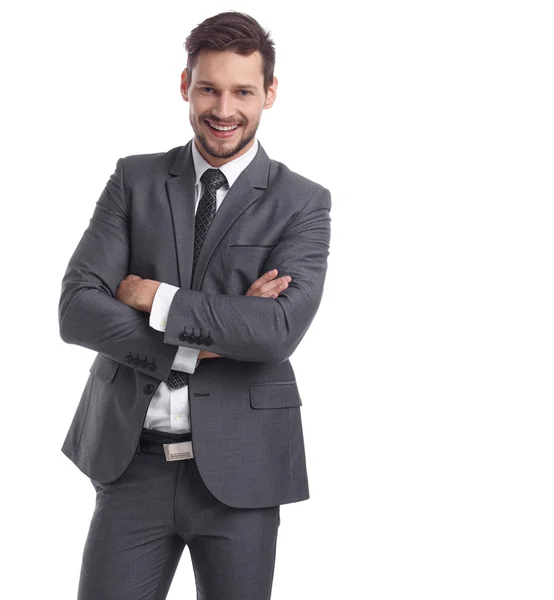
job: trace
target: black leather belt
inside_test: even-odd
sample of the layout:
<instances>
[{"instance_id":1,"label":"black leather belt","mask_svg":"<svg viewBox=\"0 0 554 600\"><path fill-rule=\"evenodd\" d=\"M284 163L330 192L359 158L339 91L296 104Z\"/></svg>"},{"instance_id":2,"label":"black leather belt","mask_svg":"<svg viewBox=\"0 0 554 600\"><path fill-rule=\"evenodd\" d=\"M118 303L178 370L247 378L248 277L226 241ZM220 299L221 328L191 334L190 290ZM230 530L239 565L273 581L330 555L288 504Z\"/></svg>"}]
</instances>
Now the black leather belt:
<instances>
[{"instance_id":1,"label":"black leather belt","mask_svg":"<svg viewBox=\"0 0 554 600\"><path fill-rule=\"evenodd\" d=\"M191 432L181 433L173 433L143 428L140 437L139 444L140 452L147 452L165 455L167 461L182 460L193 458L192 443L192 436Z\"/></svg>"}]
</instances>

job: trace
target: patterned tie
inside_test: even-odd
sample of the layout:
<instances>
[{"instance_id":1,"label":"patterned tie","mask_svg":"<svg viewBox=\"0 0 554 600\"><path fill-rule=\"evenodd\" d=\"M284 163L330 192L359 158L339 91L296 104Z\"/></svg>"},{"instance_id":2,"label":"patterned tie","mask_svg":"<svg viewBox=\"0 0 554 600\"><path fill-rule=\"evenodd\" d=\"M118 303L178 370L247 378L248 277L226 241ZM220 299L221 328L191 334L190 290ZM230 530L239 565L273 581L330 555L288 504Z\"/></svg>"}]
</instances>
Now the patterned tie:
<instances>
[{"instance_id":1,"label":"patterned tie","mask_svg":"<svg viewBox=\"0 0 554 600\"><path fill-rule=\"evenodd\" d=\"M195 217L195 227L193 263L191 279L191 287L195 272L197 261L206 235L216 213L216 193L219 188L228 183L225 175L218 169L211 168L206 170L200 178L204 186L204 192L199 202ZM167 385L172 389L178 389L188 384L188 374L181 371L171 370Z\"/></svg>"}]
</instances>

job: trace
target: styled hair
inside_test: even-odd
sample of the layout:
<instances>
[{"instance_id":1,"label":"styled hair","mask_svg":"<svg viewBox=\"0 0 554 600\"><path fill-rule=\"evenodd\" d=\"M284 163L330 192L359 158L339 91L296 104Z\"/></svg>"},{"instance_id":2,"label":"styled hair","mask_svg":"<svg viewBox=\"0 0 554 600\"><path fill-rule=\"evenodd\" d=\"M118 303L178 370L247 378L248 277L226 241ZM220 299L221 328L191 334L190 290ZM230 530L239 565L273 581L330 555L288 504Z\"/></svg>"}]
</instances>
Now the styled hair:
<instances>
[{"instance_id":1,"label":"styled hair","mask_svg":"<svg viewBox=\"0 0 554 600\"><path fill-rule=\"evenodd\" d=\"M196 66L199 53L203 48L221 51L231 51L244 56L259 51L262 57L264 85L264 91L266 95L273 80L275 57L274 41L269 37L270 32L264 30L254 18L241 12L229 11L208 18L194 28L186 39L184 46L188 54L187 61L187 81L191 82L192 72Z\"/></svg>"}]
</instances>

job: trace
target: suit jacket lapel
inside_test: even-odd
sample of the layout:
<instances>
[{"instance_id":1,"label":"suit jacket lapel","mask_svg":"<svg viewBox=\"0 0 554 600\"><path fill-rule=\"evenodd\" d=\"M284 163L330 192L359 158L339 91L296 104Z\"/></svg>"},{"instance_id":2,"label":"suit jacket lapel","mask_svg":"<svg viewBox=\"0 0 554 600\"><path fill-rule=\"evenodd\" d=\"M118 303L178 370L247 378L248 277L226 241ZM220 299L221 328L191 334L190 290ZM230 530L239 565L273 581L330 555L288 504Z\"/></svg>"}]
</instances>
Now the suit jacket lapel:
<instances>
[{"instance_id":1,"label":"suit jacket lapel","mask_svg":"<svg viewBox=\"0 0 554 600\"><path fill-rule=\"evenodd\" d=\"M166 187L173 220L173 230L177 259L180 287L189 287L192 272L195 206L194 189L194 170L190 142L186 146L181 147L171 168L168 173L179 176L169 179L166 183Z\"/></svg>"},{"instance_id":2,"label":"suit jacket lapel","mask_svg":"<svg viewBox=\"0 0 554 600\"><path fill-rule=\"evenodd\" d=\"M270 165L270 160L259 141L256 155L249 165L245 168L227 193L210 226L199 255L192 287L190 281L192 270L194 239L195 199L194 195L195 175L191 144L195 142L191 139L178 153L169 173L177 176L167 181L167 191L173 218L173 227L181 288L200 290L206 268L213 253L224 235L234 222L248 207L259 199L268 185Z\"/></svg>"}]
</instances>

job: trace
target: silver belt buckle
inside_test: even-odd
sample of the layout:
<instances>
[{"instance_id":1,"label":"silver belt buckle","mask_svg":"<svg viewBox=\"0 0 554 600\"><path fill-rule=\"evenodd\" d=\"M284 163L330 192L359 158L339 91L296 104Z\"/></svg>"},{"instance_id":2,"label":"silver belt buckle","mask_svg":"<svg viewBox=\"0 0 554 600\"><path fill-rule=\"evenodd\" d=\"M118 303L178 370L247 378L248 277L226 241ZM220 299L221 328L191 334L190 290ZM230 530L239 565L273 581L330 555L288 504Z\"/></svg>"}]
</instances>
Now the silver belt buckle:
<instances>
[{"instance_id":1,"label":"silver belt buckle","mask_svg":"<svg viewBox=\"0 0 554 600\"><path fill-rule=\"evenodd\" d=\"M166 461L173 461L189 459L193 458L192 441L188 441L184 442L167 444L163 444Z\"/></svg>"}]
</instances>

